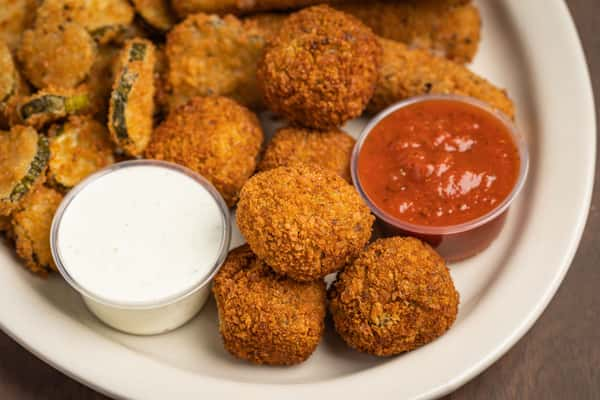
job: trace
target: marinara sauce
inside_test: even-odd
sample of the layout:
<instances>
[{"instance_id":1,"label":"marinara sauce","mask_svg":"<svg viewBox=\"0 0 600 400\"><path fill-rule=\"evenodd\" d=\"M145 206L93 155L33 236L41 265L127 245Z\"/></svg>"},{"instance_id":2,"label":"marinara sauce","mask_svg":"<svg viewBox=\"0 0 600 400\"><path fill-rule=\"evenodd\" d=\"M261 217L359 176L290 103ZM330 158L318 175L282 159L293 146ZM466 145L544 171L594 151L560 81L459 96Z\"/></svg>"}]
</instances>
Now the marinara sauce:
<instances>
[{"instance_id":1,"label":"marinara sauce","mask_svg":"<svg viewBox=\"0 0 600 400\"><path fill-rule=\"evenodd\" d=\"M392 217L410 224L431 227L444 227L458 225L474 220L485 215L501 204L512 192L519 177L521 162L518 149L510 130L502 120L490 112L467 102L448 99L429 99L409 104L394 111L385 117L374 126L365 139L358 155L356 171L363 191L373 204L382 211Z\"/></svg>"}]
</instances>

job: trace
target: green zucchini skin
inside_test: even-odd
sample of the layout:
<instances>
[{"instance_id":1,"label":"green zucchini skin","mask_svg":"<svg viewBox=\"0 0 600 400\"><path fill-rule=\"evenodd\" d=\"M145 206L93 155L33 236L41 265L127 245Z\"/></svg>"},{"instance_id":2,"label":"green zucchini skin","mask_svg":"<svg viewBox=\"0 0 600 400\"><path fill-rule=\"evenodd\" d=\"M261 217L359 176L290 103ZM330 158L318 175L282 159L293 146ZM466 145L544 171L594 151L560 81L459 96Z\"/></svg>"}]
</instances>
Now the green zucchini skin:
<instances>
[{"instance_id":1,"label":"green zucchini skin","mask_svg":"<svg viewBox=\"0 0 600 400\"><path fill-rule=\"evenodd\" d=\"M112 101L114 106L114 110L112 124L119 142L126 144L131 142L127 129L126 117L125 115L129 94L138 76L138 74L129 72L126 67L120 78L119 84L113 94Z\"/></svg>"},{"instance_id":2,"label":"green zucchini skin","mask_svg":"<svg viewBox=\"0 0 600 400\"><path fill-rule=\"evenodd\" d=\"M47 139L45 136L39 135L37 145L37 152L29 166L29 168L26 174L14 187L9 196L9 201L14 202L18 202L30 189L45 170L49 159L49 144Z\"/></svg>"},{"instance_id":3,"label":"green zucchini skin","mask_svg":"<svg viewBox=\"0 0 600 400\"><path fill-rule=\"evenodd\" d=\"M44 94L40 96L35 97L24 103L18 109L18 114L20 118L24 123L32 125L41 125L37 122L31 122L36 119L41 119L43 124L63 117L69 115L78 113L88 108L89 104L89 98L87 94L76 94L71 96L67 96L52 94Z\"/></svg>"}]
</instances>

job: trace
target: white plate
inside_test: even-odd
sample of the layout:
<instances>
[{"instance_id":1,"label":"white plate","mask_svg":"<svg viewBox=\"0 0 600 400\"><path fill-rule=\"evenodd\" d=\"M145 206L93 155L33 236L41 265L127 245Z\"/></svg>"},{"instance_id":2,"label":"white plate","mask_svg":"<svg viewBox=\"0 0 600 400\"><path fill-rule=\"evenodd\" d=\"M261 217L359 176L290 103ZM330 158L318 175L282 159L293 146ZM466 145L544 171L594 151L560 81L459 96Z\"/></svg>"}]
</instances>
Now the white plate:
<instances>
[{"instance_id":1,"label":"white plate","mask_svg":"<svg viewBox=\"0 0 600 400\"><path fill-rule=\"evenodd\" d=\"M416 351L395 358L378 359L347 349L333 333L328 333L314 355L304 364L290 368L256 367L235 360L223 350L218 334L214 304L210 304L192 323L168 335L144 338L124 335L104 327L87 312L78 296L58 277L43 281L24 272L7 248L0 248L0 324L5 331L38 356L71 376L100 391L116 396L143 399L175 399L243 396L248 399L285 398L306 398L311 395L356 399L374 396L401 398L428 398L448 393L482 371L511 347L531 326L553 296L570 264L583 229L591 196L595 157L595 117L590 82L583 53L568 10L562 1L480 1L484 24L482 47L473 68L495 82L508 88L518 107L518 125L528 138L531 149L531 169L527 185L511 212L501 237L483 254L466 262L450 266L461 297L460 313L454 327L440 339ZM353 123L350 127L356 129L361 123Z\"/></svg>"}]
</instances>

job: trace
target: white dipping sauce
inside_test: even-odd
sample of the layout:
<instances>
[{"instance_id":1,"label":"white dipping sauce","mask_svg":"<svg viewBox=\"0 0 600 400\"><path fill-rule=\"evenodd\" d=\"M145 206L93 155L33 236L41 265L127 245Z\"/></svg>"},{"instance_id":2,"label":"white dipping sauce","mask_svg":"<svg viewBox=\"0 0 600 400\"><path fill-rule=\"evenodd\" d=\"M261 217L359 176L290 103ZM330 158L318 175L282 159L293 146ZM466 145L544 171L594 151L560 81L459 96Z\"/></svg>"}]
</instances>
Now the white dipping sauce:
<instances>
[{"instance_id":1,"label":"white dipping sauce","mask_svg":"<svg viewBox=\"0 0 600 400\"><path fill-rule=\"evenodd\" d=\"M91 181L74 196L62 215L56 237L59 257L64 268L76 283L91 294L111 304L135 305L156 304L176 298L195 288L213 271L222 251L226 223L218 204L209 191L191 177L173 169L150 165L131 165L124 168L115 169Z\"/></svg>"}]
</instances>

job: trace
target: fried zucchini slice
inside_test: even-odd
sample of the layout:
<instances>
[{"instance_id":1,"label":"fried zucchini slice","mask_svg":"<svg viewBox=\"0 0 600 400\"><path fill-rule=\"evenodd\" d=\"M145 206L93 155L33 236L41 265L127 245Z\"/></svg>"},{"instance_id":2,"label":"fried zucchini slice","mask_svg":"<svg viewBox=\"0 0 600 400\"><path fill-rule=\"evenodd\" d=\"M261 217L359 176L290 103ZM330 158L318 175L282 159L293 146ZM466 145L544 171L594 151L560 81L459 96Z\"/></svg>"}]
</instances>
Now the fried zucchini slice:
<instances>
[{"instance_id":1,"label":"fried zucchini slice","mask_svg":"<svg viewBox=\"0 0 600 400\"><path fill-rule=\"evenodd\" d=\"M190 16L171 30L167 36L166 49L169 66L168 82L173 92L170 106L171 110L196 96L220 95L230 97L250 108L259 108L262 97L256 83L256 70L259 59L263 52L265 39L256 25L249 23L244 24L234 16L219 17L215 15L197 14Z\"/></svg>"},{"instance_id":2,"label":"fried zucchini slice","mask_svg":"<svg viewBox=\"0 0 600 400\"><path fill-rule=\"evenodd\" d=\"M49 87L48 89L44 89L31 96L21 99L17 108L18 117L24 124L39 128L51 122L58 120L67 116L77 114L86 111L89 107L89 97L88 93L81 90L67 89Z\"/></svg>"},{"instance_id":3,"label":"fried zucchini slice","mask_svg":"<svg viewBox=\"0 0 600 400\"><path fill-rule=\"evenodd\" d=\"M0 215L9 215L14 209L22 198L33 188L44 182L49 156L49 148L47 139L43 136L38 134L34 128L16 125L8 132L0 132Z\"/></svg>"},{"instance_id":4,"label":"fried zucchini slice","mask_svg":"<svg viewBox=\"0 0 600 400\"><path fill-rule=\"evenodd\" d=\"M69 189L73 187L90 174L114 162L113 147L106 127L88 116L74 116L62 125L55 125L49 130L50 156L48 167L48 182L61 190Z\"/></svg>"},{"instance_id":5,"label":"fried zucchini slice","mask_svg":"<svg viewBox=\"0 0 600 400\"><path fill-rule=\"evenodd\" d=\"M35 14L35 10L37 6L37 0L0 0L0 41L4 41L12 51L16 50L20 43L22 33L32 25Z\"/></svg>"},{"instance_id":6,"label":"fried zucchini slice","mask_svg":"<svg viewBox=\"0 0 600 400\"><path fill-rule=\"evenodd\" d=\"M105 44L113 40L133 21L134 15L134 10L127 0L45 0L38 10L36 18L36 24L45 24L60 23L68 21L76 23L84 27L99 44Z\"/></svg>"},{"instance_id":7,"label":"fried zucchini slice","mask_svg":"<svg viewBox=\"0 0 600 400\"><path fill-rule=\"evenodd\" d=\"M18 83L17 72L9 47L0 39L0 103L4 103L15 93Z\"/></svg>"},{"instance_id":8,"label":"fried zucchini slice","mask_svg":"<svg viewBox=\"0 0 600 400\"><path fill-rule=\"evenodd\" d=\"M26 197L12 216L12 231L18 256L24 260L26 265L31 272L44 276L57 269L52 257L50 247L50 231L53 217L63 197L58 191L41 185Z\"/></svg>"},{"instance_id":9,"label":"fried zucchini slice","mask_svg":"<svg viewBox=\"0 0 600 400\"><path fill-rule=\"evenodd\" d=\"M114 79L114 73L118 56L120 49L112 46L99 46L97 56L90 73L85 82L85 88L89 94L90 106L90 111L96 119L106 123L108 112L109 100Z\"/></svg>"},{"instance_id":10,"label":"fried zucchini slice","mask_svg":"<svg viewBox=\"0 0 600 400\"><path fill-rule=\"evenodd\" d=\"M19 58L23 66L23 71L27 79L36 87L43 88L50 86L70 88L74 87L86 78L90 71L96 57L96 45L89 34L80 24L68 22L60 24L36 24L35 28L24 33L22 44L19 50Z\"/></svg>"},{"instance_id":11,"label":"fried zucchini slice","mask_svg":"<svg viewBox=\"0 0 600 400\"><path fill-rule=\"evenodd\" d=\"M138 13L143 19L145 21L154 28L164 32L168 31L176 22L176 18L171 8L169 0L131 0L135 8Z\"/></svg>"},{"instance_id":12,"label":"fried zucchini slice","mask_svg":"<svg viewBox=\"0 0 600 400\"><path fill-rule=\"evenodd\" d=\"M156 61L154 45L150 41L143 39L133 39L128 42L121 52L118 63L119 67L114 84L110 100L108 125L113 141L130 156L137 156L141 154L149 142L152 133L154 108L154 68Z\"/></svg>"}]
</instances>

